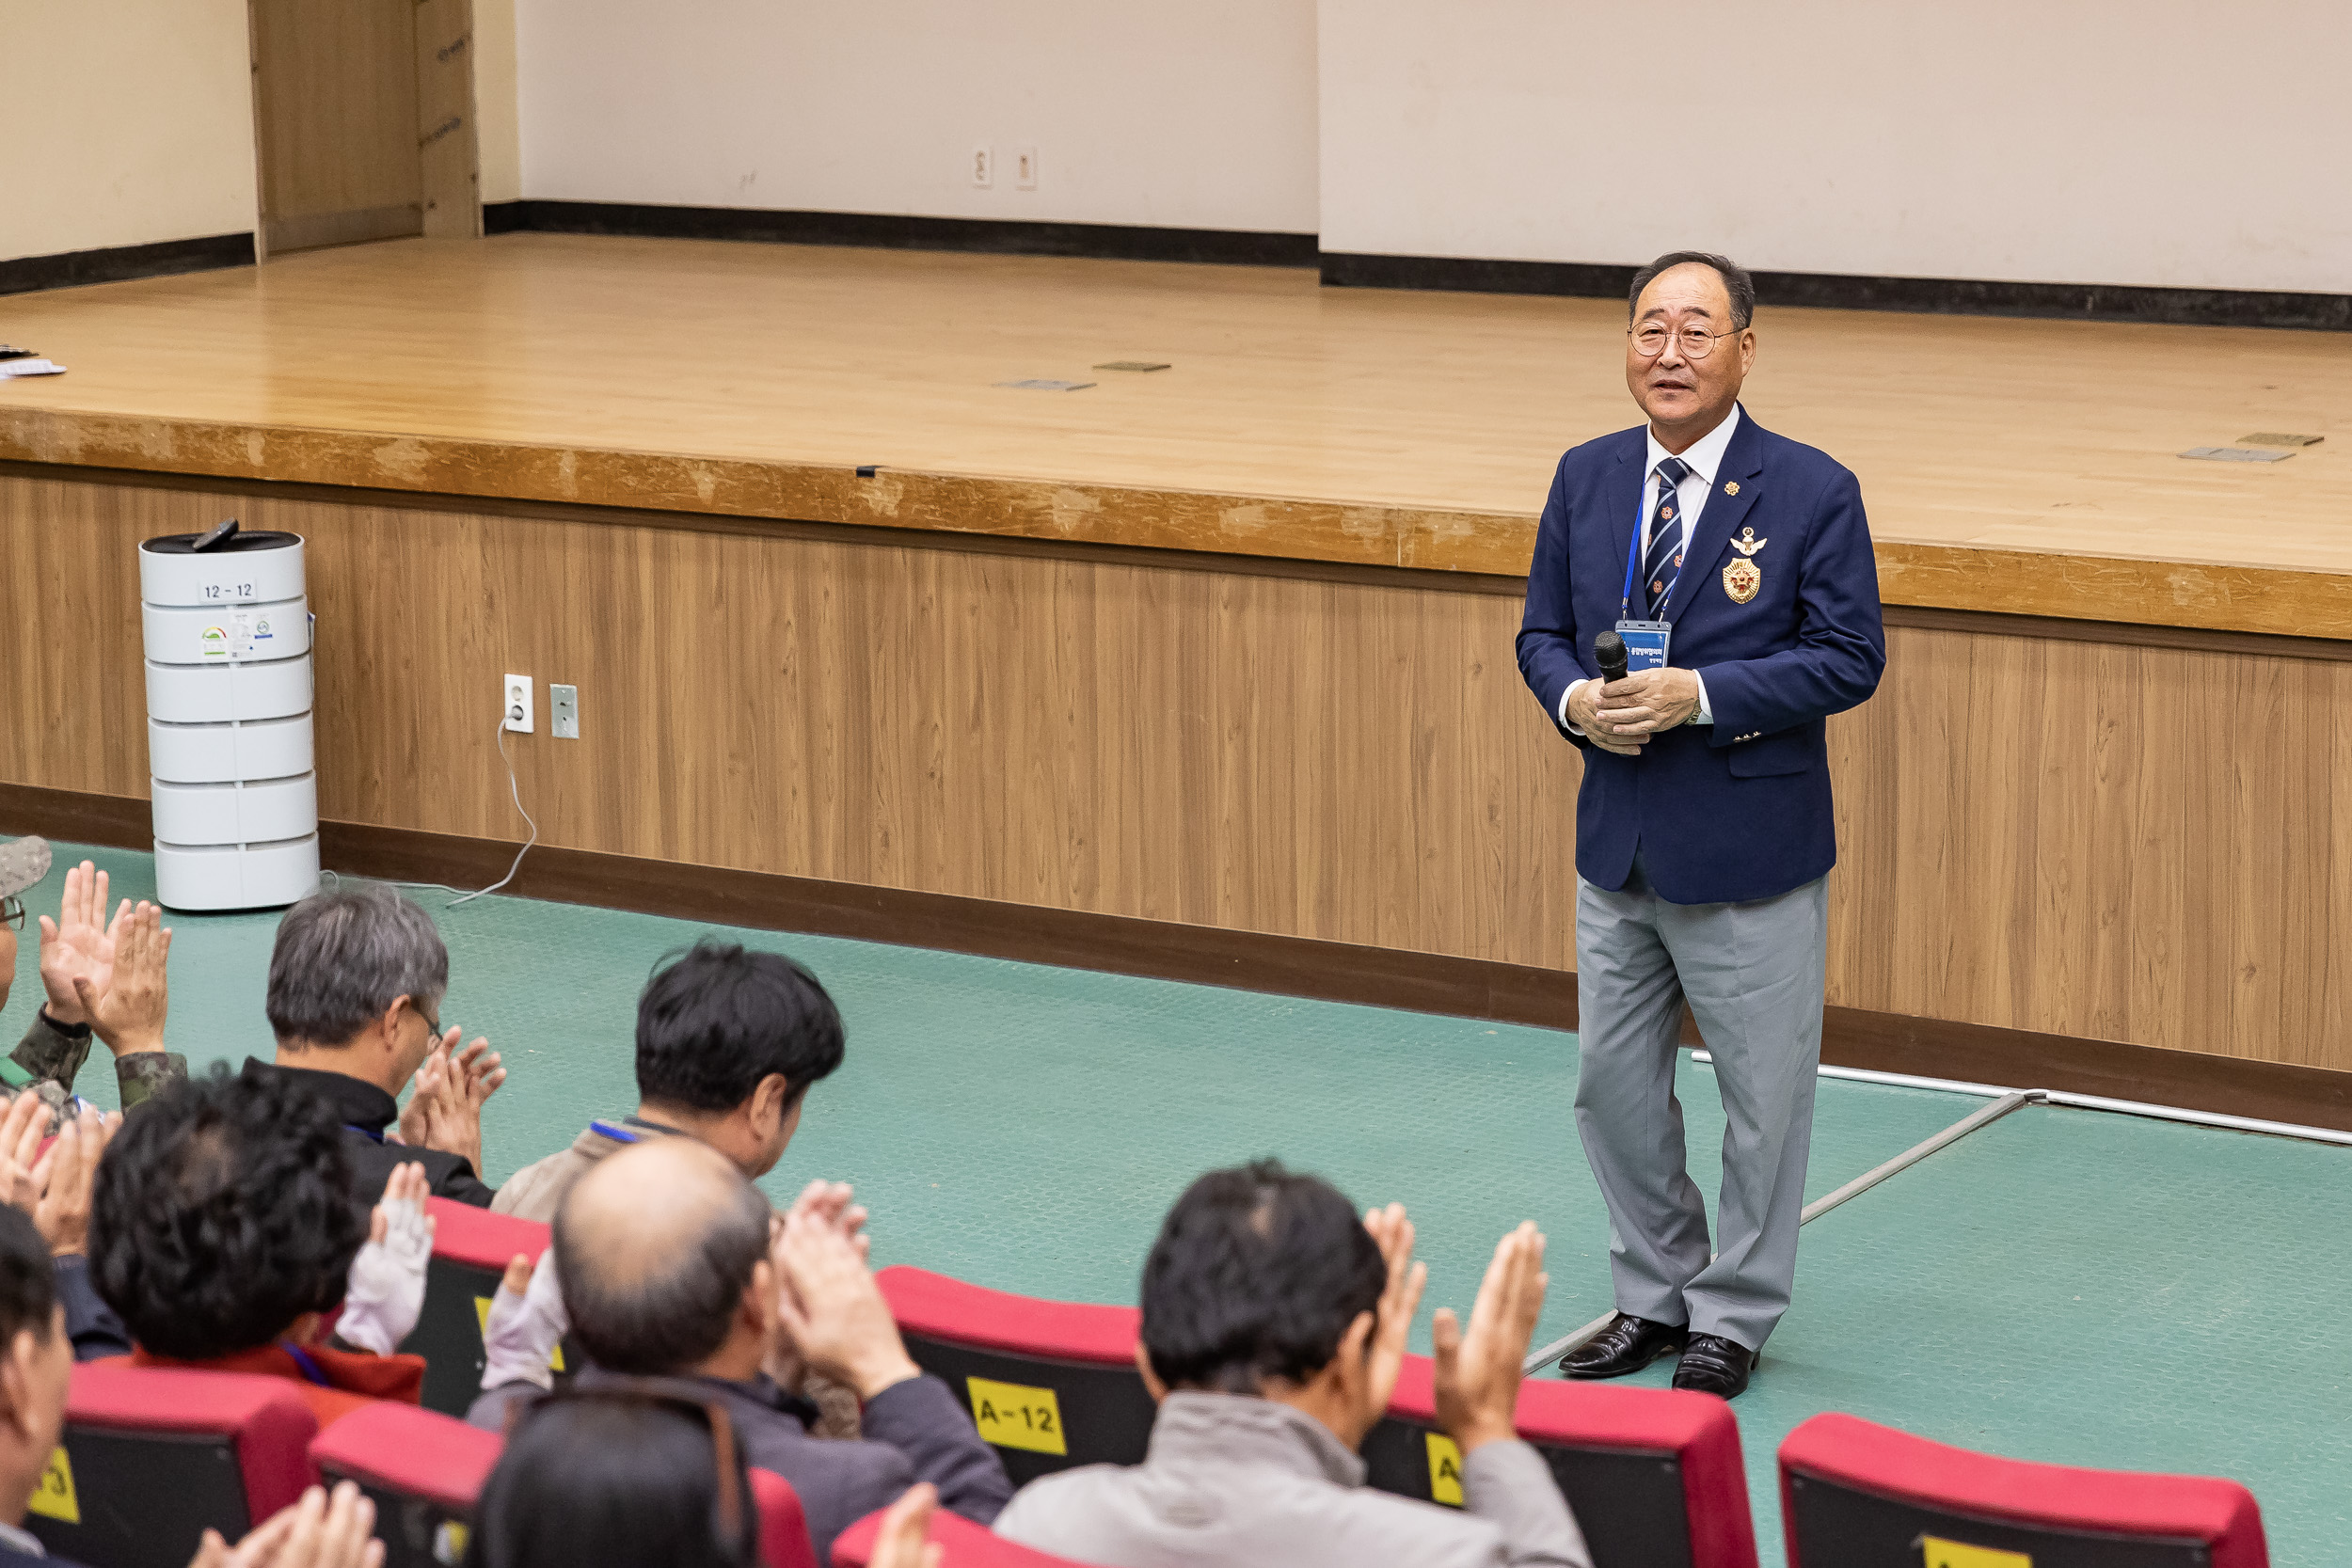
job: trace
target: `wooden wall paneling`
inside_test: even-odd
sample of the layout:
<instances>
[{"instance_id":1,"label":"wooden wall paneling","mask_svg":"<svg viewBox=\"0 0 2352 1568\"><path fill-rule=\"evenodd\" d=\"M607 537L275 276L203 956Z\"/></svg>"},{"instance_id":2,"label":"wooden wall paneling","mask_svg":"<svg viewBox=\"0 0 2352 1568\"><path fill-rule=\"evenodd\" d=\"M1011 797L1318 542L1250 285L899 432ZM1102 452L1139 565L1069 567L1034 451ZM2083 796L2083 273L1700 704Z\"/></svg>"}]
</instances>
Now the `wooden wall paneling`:
<instances>
[{"instance_id":1,"label":"wooden wall paneling","mask_svg":"<svg viewBox=\"0 0 2352 1568\"><path fill-rule=\"evenodd\" d=\"M1508 652L1517 606L1506 595L1088 558L939 548L832 533L709 531L585 515L517 515L0 475L0 549L17 654L0 678L0 778L126 799L147 794L135 544L232 515L307 535L318 639L321 809L329 819L513 844L522 839L496 748L497 676L509 670L580 687L584 738L509 737L520 787L548 847L779 876L1560 970L1572 964L1575 756L1527 698ZM1879 697L1832 724L1843 849L1833 885L1832 1006L2001 1029L2352 1069L2343 915L2352 886L2352 809L2334 787L2352 760L2352 664L1898 625Z\"/></svg>"}]
</instances>

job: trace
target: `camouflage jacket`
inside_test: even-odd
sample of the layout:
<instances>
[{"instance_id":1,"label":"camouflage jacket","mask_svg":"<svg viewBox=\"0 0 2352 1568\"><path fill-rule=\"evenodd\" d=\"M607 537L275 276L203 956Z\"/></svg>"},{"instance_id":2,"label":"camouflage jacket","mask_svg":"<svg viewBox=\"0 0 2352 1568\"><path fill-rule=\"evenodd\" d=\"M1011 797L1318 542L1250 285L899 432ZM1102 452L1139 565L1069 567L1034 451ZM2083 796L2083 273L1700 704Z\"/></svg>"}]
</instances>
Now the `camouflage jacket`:
<instances>
[{"instance_id":1,"label":"camouflage jacket","mask_svg":"<svg viewBox=\"0 0 2352 1568\"><path fill-rule=\"evenodd\" d=\"M87 1025L67 1026L53 1022L44 1010L37 1012L21 1043L0 1065L0 1100L12 1099L19 1092L34 1092L59 1114L72 1095L74 1082L91 1049L94 1037ZM115 1058L121 1107L127 1111L188 1075L184 1056L176 1053L140 1053ZM52 1131L58 1117L53 1113Z\"/></svg>"}]
</instances>

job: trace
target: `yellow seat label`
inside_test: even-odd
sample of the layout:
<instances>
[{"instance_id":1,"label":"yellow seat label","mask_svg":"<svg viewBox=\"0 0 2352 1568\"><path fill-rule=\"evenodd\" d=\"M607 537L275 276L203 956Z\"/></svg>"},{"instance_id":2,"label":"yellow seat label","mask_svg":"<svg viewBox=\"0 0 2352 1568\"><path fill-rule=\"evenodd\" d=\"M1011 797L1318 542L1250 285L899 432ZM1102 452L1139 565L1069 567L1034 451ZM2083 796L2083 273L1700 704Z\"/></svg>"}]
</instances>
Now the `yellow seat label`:
<instances>
[{"instance_id":1,"label":"yellow seat label","mask_svg":"<svg viewBox=\"0 0 2352 1568\"><path fill-rule=\"evenodd\" d=\"M494 1298L480 1296L475 1296L479 1330L486 1344L487 1331L487 1322ZM558 1374L566 1370L560 1344L551 1351L550 1370Z\"/></svg>"},{"instance_id":2,"label":"yellow seat label","mask_svg":"<svg viewBox=\"0 0 2352 1568\"><path fill-rule=\"evenodd\" d=\"M1068 1450L1056 1390L1046 1387L1019 1385L971 1377L967 1381L972 1409L979 1436L996 1446L1067 1457Z\"/></svg>"},{"instance_id":3,"label":"yellow seat label","mask_svg":"<svg viewBox=\"0 0 2352 1568\"><path fill-rule=\"evenodd\" d=\"M81 1523L78 1500L69 1456L64 1447L60 1446L54 1449L26 1505L30 1513L76 1526Z\"/></svg>"},{"instance_id":4,"label":"yellow seat label","mask_svg":"<svg viewBox=\"0 0 2352 1568\"><path fill-rule=\"evenodd\" d=\"M2026 1554L1973 1545L1926 1535L1921 1541L1925 1568L2032 1568L2032 1558Z\"/></svg>"},{"instance_id":5,"label":"yellow seat label","mask_svg":"<svg viewBox=\"0 0 2352 1568\"><path fill-rule=\"evenodd\" d=\"M1432 1499L1438 1503L1457 1508L1466 1505L1462 1479L1462 1454L1453 1439L1440 1433L1431 1432L1425 1433Z\"/></svg>"}]
</instances>

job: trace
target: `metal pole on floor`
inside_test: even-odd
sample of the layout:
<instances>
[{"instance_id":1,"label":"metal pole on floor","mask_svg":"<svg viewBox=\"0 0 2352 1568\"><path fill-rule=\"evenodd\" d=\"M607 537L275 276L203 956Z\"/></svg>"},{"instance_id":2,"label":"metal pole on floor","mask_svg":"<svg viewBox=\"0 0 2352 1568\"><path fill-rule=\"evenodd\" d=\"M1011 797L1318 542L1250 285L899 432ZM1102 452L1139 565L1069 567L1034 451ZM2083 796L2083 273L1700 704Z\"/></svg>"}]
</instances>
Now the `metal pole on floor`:
<instances>
[{"instance_id":1,"label":"metal pole on floor","mask_svg":"<svg viewBox=\"0 0 2352 1568\"><path fill-rule=\"evenodd\" d=\"M1800 1225L1808 1223L1894 1175L2019 1108L2043 1099L2042 1090L2009 1091L1966 1117L1806 1206L1802 1210ZM1533 1352L1523 1364L1522 1375L1532 1375L1546 1363L1558 1359L1592 1339L1616 1317L1613 1309L1558 1340Z\"/></svg>"}]
</instances>

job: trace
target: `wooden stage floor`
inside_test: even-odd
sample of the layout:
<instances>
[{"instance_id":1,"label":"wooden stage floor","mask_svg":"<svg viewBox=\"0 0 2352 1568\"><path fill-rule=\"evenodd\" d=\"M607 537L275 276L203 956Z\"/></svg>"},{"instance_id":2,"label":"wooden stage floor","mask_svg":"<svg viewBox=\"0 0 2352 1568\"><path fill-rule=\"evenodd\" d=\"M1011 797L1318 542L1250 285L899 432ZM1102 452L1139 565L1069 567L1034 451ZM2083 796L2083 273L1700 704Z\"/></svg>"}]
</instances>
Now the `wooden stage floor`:
<instances>
[{"instance_id":1,"label":"wooden stage floor","mask_svg":"<svg viewBox=\"0 0 2352 1568\"><path fill-rule=\"evenodd\" d=\"M483 242L405 241L300 255L264 266L0 299L0 336L68 364L67 376L0 383L0 458L986 531L1506 574L1521 571L1550 467L1564 447L1635 421L1619 369L1623 310L1611 301L1324 289L1305 271L513 234ZM2352 335L1777 309L1764 312L1747 405L1767 427L1827 449L1861 475L1892 603L2352 637L2340 575L2352 571ZM2278 465L2194 462L2175 454L2259 431L2304 432L2328 438ZM1014 390L994 384L1031 376L1096 382L1075 393ZM1149 375L1092 369L1115 358L1171 361ZM860 464L882 465L882 482L852 483Z\"/></svg>"}]
</instances>

